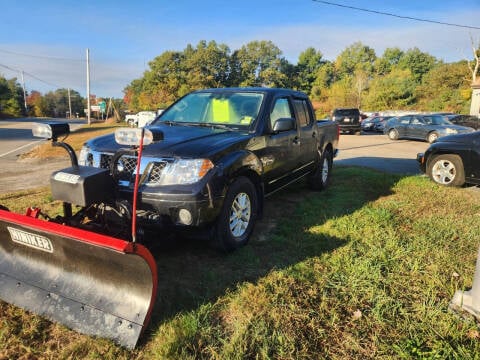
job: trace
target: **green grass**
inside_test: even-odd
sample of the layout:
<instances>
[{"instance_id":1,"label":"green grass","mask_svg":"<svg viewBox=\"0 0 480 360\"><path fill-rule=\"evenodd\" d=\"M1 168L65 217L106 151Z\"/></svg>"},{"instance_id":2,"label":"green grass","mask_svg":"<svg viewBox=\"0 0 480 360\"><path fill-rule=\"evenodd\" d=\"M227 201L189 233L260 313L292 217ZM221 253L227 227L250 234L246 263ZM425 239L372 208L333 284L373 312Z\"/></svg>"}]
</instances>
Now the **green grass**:
<instances>
[{"instance_id":1,"label":"green grass","mask_svg":"<svg viewBox=\"0 0 480 360\"><path fill-rule=\"evenodd\" d=\"M331 188L327 192L311 193L302 183L268 198L264 217L248 246L230 255L218 254L201 243L183 240L178 243L155 250L159 273L159 294L151 324L136 350L127 351L106 340L98 340L72 332L0 301L0 359L14 358L207 359L383 359L467 359L480 357L480 333L474 320L448 311L448 305L456 290L471 288L480 231L480 198L471 190L440 187L420 176L404 177L355 168L336 167ZM8 199L2 198L0 202L8 206Z\"/></svg>"}]
</instances>

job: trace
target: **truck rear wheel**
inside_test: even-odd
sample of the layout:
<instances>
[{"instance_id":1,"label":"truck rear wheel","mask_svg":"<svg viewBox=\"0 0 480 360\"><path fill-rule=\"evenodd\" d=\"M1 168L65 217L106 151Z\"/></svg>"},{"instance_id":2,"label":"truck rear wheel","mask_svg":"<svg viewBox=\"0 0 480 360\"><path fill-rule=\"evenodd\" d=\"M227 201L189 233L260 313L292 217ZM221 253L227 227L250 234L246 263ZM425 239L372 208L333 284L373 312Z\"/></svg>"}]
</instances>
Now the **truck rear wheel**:
<instances>
[{"instance_id":1,"label":"truck rear wheel","mask_svg":"<svg viewBox=\"0 0 480 360\"><path fill-rule=\"evenodd\" d=\"M328 149L326 149L323 154L316 162L315 167L308 179L308 186L313 190L322 190L328 187L330 180L331 171L333 159L332 152Z\"/></svg>"},{"instance_id":2,"label":"truck rear wheel","mask_svg":"<svg viewBox=\"0 0 480 360\"><path fill-rule=\"evenodd\" d=\"M257 218L258 202L256 189L250 180L245 177L238 177L230 186L227 192L222 209L214 229L213 239L216 247L223 251L230 252L247 244L254 227Z\"/></svg>"}]
</instances>

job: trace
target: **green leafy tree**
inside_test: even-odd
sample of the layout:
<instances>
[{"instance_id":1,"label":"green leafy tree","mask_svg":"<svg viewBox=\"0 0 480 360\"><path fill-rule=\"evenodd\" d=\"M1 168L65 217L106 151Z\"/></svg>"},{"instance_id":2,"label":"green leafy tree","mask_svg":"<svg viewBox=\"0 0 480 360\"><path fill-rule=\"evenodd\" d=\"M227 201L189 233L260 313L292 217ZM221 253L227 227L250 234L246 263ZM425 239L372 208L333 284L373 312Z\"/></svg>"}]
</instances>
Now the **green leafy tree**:
<instances>
[{"instance_id":1,"label":"green leafy tree","mask_svg":"<svg viewBox=\"0 0 480 360\"><path fill-rule=\"evenodd\" d=\"M416 80L409 70L405 70L394 68L390 73L384 76L379 76L375 78L370 82L368 95L365 98L365 104L364 108L373 111L393 109L407 109L415 103L416 85Z\"/></svg>"},{"instance_id":2,"label":"green leafy tree","mask_svg":"<svg viewBox=\"0 0 480 360\"><path fill-rule=\"evenodd\" d=\"M282 51L270 41L253 41L240 48L232 54L232 84L242 86L281 86L289 81L286 76L282 71L285 66L285 60L281 57Z\"/></svg>"},{"instance_id":3,"label":"green leafy tree","mask_svg":"<svg viewBox=\"0 0 480 360\"><path fill-rule=\"evenodd\" d=\"M417 82L420 83L424 75L430 71L439 61L433 56L427 53L422 52L416 47L405 52L403 56L399 59L398 66L402 69L408 69L411 73Z\"/></svg>"},{"instance_id":4,"label":"green leafy tree","mask_svg":"<svg viewBox=\"0 0 480 360\"><path fill-rule=\"evenodd\" d=\"M144 72L143 78L133 80L124 90L125 95L124 99L128 105L129 109L133 111L147 110L165 106L183 95L189 89L185 89L187 76L185 62L185 56L183 52L171 51L166 51L149 63L150 69Z\"/></svg>"},{"instance_id":5,"label":"green leafy tree","mask_svg":"<svg viewBox=\"0 0 480 360\"><path fill-rule=\"evenodd\" d=\"M393 67L397 66L404 54L402 50L397 47L392 48L386 48L381 58L377 58L375 63L376 75L385 75L391 72Z\"/></svg>"},{"instance_id":6,"label":"green leafy tree","mask_svg":"<svg viewBox=\"0 0 480 360\"><path fill-rule=\"evenodd\" d=\"M44 99L41 103L41 116L58 117L65 117L69 111L69 102L68 89L63 88L53 91L49 92L44 95ZM77 91L71 90L70 93L70 98L72 109L72 114L79 113L83 113L84 106L82 97Z\"/></svg>"},{"instance_id":7,"label":"green leafy tree","mask_svg":"<svg viewBox=\"0 0 480 360\"><path fill-rule=\"evenodd\" d=\"M334 108L345 107L353 107L357 106L355 93L353 89L353 77L346 77L333 83L327 91L326 97L327 97L326 103L324 107L333 110Z\"/></svg>"},{"instance_id":8,"label":"green leafy tree","mask_svg":"<svg viewBox=\"0 0 480 360\"><path fill-rule=\"evenodd\" d=\"M374 66L376 59L375 51L371 48L359 42L356 42L348 47L336 58L335 63L336 72L339 79L354 75L355 71L361 70L369 76L373 73Z\"/></svg>"},{"instance_id":9,"label":"green leafy tree","mask_svg":"<svg viewBox=\"0 0 480 360\"><path fill-rule=\"evenodd\" d=\"M471 79L465 69L468 62L464 61L448 64L441 64L435 67L423 76L423 80L422 84L418 89L419 98L418 100L419 106L422 110L431 111L446 111L464 113L468 113L470 108L470 100L471 92L470 83Z\"/></svg>"},{"instance_id":10,"label":"green leafy tree","mask_svg":"<svg viewBox=\"0 0 480 360\"><path fill-rule=\"evenodd\" d=\"M8 80L4 77L0 77L0 113L9 116L21 116L25 114L23 94L23 90L21 86L17 83L17 79L13 78Z\"/></svg>"},{"instance_id":11,"label":"green leafy tree","mask_svg":"<svg viewBox=\"0 0 480 360\"><path fill-rule=\"evenodd\" d=\"M230 79L230 49L225 44L218 44L214 41L200 41L195 47L189 44L183 51L166 51L149 63L150 69L145 72L142 78L133 80L124 90L124 100L128 105L129 109L135 111L163 108L180 97L193 90L203 88L228 86Z\"/></svg>"},{"instance_id":12,"label":"green leafy tree","mask_svg":"<svg viewBox=\"0 0 480 360\"><path fill-rule=\"evenodd\" d=\"M186 69L189 75L186 80L190 90L205 88L228 86L230 62L229 62L230 50L226 44L218 44L214 41L207 42L201 40L195 49L190 44L184 52Z\"/></svg>"},{"instance_id":13,"label":"green leafy tree","mask_svg":"<svg viewBox=\"0 0 480 360\"><path fill-rule=\"evenodd\" d=\"M298 89L303 91L307 93L311 92L313 86L320 68L325 62L322 60L323 54L312 47L309 47L299 55L299 59L296 67L298 76L297 74Z\"/></svg>"},{"instance_id":14,"label":"green leafy tree","mask_svg":"<svg viewBox=\"0 0 480 360\"><path fill-rule=\"evenodd\" d=\"M328 88L331 86L334 81L335 75L335 68L333 62L327 61L317 70L310 94L314 100L326 101L325 100Z\"/></svg>"}]
</instances>

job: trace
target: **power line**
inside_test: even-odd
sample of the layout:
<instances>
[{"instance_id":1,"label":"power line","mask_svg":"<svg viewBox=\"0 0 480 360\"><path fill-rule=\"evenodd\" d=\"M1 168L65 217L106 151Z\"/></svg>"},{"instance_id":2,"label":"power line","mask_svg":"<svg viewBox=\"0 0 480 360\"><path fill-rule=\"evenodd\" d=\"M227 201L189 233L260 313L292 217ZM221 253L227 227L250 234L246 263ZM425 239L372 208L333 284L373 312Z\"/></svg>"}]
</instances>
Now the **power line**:
<instances>
[{"instance_id":1,"label":"power line","mask_svg":"<svg viewBox=\"0 0 480 360\"><path fill-rule=\"evenodd\" d=\"M34 75L27 72L23 71L24 74L29 76L47 85L52 86L57 88L61 88L63 87L46 81L41 79ZM15 72L17 72L21 73L22 71L23 70L15 69L13 68L3 64L0 64L0 66Z\"/></svg>"},{"instance_id":2,"label":"power line","mask_svg":"<svg viewBox=\"0 0 480 360\"><path fill-rule=\"evenodd\" d=\"M80 62L84 62L86 60L82 59L64 58L58 57L54 57L37 55L27 54L14 52L6 50L0 49L0 52L16 55L33 58L40 58L52 60L72 61Z\"/></svg>"},{"instance_id":3,"label":"power line","mask_svg":"<svg viewBox=\"0 0 480 360\"><path fill-rule=\"evenodd\" d=\"M419 18L400 15L385 12L374 10L369 9L350 6L331 2L320 0L311 0L314 2L321 3L334 6L351 9L366 12L394 17L399 18L431 23L450 26L465 28L477 30L480 30L480 27L450 23L432 20Z\"/></svg>"},{"instance_id":4,"label":"power line","mask_svg":"<svg viewBox=\"0 0 480 360\"><path fill-rule=\"evenodd\" d=\"M63 87L52 83L50 83L39 78L38 77L27 72L23 72L27 75L41 82L42 82L47 85L56 87L57 88L61 88Z\"/></svg>"},{"instance_id":5,"label":"power line","mask_svg":"<svg viewBox=\"0 0 480 360\"><path fill-rule=\"evenodd\" d=\"M20 70L11 68L11 67L1 64L0 65L1 66L12 71L16 72L20 72Z\"/></svg>"}]
</instances>

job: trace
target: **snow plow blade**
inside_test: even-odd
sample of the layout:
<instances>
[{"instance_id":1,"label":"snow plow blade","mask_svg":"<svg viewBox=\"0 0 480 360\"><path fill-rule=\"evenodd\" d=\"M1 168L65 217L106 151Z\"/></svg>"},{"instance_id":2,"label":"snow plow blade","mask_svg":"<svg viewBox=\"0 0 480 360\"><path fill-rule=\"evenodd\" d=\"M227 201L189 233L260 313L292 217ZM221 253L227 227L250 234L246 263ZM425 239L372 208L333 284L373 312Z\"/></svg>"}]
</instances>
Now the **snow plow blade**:
<instances>
[{"instance_id":1,"label":"snow plow blade","mask_svg":"<svg viewBox=\"0 0 480 360\"><path fill-rule=\"evenodd\" d=\"M85 334L113 339L116 343L133 349L149 321L155 301L157 286L157 273L156 264L150 252L141 245L107 236L6 211L0 209L0 299L60 323L72 329Z\"/></svg>"}]
</instances>

